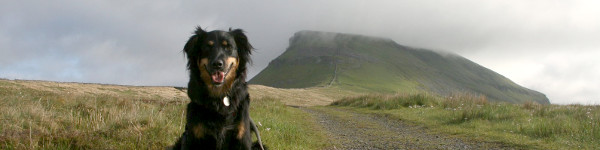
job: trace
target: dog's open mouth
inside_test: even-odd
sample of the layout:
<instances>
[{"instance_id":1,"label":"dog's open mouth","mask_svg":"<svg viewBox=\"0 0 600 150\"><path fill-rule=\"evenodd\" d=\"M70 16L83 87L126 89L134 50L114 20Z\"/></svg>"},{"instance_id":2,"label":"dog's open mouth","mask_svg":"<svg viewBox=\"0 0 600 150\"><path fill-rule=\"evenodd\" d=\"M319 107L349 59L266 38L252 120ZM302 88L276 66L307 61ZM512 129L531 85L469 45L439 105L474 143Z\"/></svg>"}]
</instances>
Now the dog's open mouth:
<instances>
[{"instance_id":1,"label":"dog's open mouth","mask_svg":"<svg viewBox=\"0 0 600 150\"><path fill-rule=\"evenodd\" d=\"M219 86L220 85L224 82L226 77L231 69L233 65L233 62L232 65L231 63L226 71L214 70L216 71L209 71L208 67L205 64L205 68L210 75L213 83L213 85Z\"/></svg>"},{"instance_id":2,"label":"dog's open mouth","mask_svg":"<svg viewBox=\"0 0 600 150\"><path fill-rule=\"evenodd\" d=\"M211 75L211 77L213 82L219 84L223 83L223 82L225 78L225 72L219 71L215 72Z\"/></svg>"}]
</instances>

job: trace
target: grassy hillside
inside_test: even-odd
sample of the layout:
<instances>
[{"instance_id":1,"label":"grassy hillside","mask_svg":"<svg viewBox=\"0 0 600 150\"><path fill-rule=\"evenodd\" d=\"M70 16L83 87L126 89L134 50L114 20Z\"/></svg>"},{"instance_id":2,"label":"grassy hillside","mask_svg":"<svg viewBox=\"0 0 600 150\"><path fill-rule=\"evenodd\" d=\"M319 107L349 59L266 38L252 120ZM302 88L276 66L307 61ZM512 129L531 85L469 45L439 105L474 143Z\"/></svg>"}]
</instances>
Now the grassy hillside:
<instances>
[{"instance_id":1,"label":"grassy hillside","mask_svg":"<svg viewBox=\"0 0 600 150\"><path fill-rule=\"evenodd\" d=\"M565 105L542 105L530 102L522 104L516 104L492 102L488 102L485 97L466 94L443 98L425 94L417 94L409 95L401 94L399 95L371 95L344 99L335 102L331 105L338 107L342 106L355 108L355 110L367 113L382 114L406 121L425 126L433 131L447 133L472 139L478 139L482 141L506 143L517 149L600 149L600 106Z\"/></svg>"},{"instance_id":2,"label":"grassy hillside","mask_svg":"<svg viewBox=\"0 0 600 150\"><path fill-rule=\"evenodd\" d=\"M174 143L184 130L185 118L185 106L189 101L184 92L171 87L144 87L126 86L36 81L0 80L0 149L162 149ZM309 115L303 111L286 106L278 100L264 96L258 96L252 99L251 114L255 122L260 122L259 129L263 137L263 142L273 149L321 149L329 146L325 136ZM252 92L260 92L262 88L255 88Z\"/></svg>"},{"instance_id":3,"label":"grassy hillside","mask_svg":"<svg viewBox=\"0 0 600 150\"><path fill-rule=\"evenodd\" d=\"M399 92L403 93L428 92L446 96L456 93L465 93L482 94L494 101L503 101L517 103L532 101L548 105L548 100L544 94L520 86L499 74L460 56L453 54L442 54L428 50L412 48L400 45L391 40L380 38L357 35L310 31L302 31L297 33L291 38L289 47L282 55L270 62L266 68L248 82L252 84L258 84L281 88L327 87L360 92L381 92L394 93Z\"/></svg>"}]
</instances>

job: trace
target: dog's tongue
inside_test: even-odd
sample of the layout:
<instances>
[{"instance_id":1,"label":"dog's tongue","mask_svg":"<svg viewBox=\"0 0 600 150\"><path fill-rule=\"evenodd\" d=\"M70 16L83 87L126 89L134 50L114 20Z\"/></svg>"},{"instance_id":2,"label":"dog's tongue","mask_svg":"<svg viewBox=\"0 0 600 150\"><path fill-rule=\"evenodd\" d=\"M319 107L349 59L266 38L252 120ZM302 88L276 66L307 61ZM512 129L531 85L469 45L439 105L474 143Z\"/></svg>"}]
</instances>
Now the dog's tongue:
<instances>
[{"instance_id":1,"label":"dog's tongue","mask_svg":"<svg viewBox=\"0 0 600 150\"><path fill-rule=\"evenodd\" d=\"M224 77L225 73L220 71L219 71L215 73L214 73L211 75L213 82L218 83L222 83L224 81Z\"/></svg>"}]
</instances>

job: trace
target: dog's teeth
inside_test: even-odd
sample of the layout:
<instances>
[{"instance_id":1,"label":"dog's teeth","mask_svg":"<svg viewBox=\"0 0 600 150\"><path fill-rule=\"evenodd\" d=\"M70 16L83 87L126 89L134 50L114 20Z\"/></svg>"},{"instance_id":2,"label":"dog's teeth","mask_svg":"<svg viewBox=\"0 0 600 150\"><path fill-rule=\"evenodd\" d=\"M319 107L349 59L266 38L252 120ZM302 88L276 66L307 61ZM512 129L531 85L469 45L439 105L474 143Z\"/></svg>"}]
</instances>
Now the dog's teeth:
<instances>
[{"instance_id":1,"label":"dog's teeth","mask_svg":"<svg viewBox=\"0 0 600 150\"><path fill-rule=\"evenodd\" d=\"M223 100L223 102L225 106L229 106L230 104L229 98L228 97L224 97Z\"/></svg>"}]
</instances>

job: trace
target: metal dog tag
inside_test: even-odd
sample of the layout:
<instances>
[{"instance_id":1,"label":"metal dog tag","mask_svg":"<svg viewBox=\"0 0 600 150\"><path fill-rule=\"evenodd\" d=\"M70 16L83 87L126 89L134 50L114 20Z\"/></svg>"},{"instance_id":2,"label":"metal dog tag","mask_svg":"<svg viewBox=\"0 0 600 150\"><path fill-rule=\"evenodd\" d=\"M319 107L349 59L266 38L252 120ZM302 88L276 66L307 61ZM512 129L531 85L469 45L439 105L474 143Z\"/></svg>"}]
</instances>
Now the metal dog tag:
<instances>
[{"instance_id":1,"label":"metal dog tag","mask_svg":"<svg viewBox=\"0 0 600 150\"><path fill-rule=\"evenodd\" d=\"M223 98L223 103L225 106L229 106L230 104L229 98L227 96Z\"/></svg>"}]
</instances>

